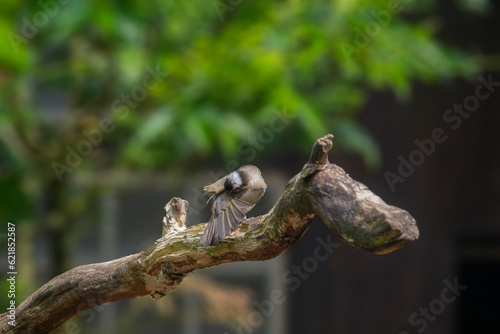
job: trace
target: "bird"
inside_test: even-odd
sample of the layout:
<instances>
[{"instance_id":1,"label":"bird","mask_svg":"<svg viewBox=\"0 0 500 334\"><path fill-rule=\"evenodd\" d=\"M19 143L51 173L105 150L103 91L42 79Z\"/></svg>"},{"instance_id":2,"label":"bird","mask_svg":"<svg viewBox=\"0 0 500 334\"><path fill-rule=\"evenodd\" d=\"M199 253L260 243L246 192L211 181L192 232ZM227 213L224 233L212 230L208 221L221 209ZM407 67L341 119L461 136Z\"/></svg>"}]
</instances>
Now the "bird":
<instances>
[{"instance_id":1,"label":"bird","mask_svg":"<svg viewBox=\"0 0 500 334\"><path fill-rule=\"evenodd\" d=\"M211 195L208 202L212 201L212 215L200 239L200 243L203 244L205 249L222 241L228 235L233 232L246 217L246 213L250 211L265 193L267 186L258 167L251 165L245 165L225 176L214 183L203 188L205 195Z\"/></svg>"}]
</instances>

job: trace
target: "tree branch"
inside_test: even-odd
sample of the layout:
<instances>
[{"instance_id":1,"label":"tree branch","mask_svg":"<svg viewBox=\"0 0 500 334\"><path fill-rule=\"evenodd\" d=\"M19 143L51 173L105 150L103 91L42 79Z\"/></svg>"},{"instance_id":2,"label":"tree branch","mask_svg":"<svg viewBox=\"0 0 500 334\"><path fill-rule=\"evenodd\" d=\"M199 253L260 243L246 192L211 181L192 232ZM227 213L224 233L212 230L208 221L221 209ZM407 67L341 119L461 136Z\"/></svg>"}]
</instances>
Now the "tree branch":
<instances>
[{"instance_id":1,"label":"tree branch","mask_svg":"<svg viewBox=\"0 0 500 334\"><path fill-rule=\"evenodd\" d=\"M333 135L328 135L316 141L309 160L300 173L290 180L278 202L267 214L242 221L237 231L226 238L224 242L205 250L199 241L206 224L201 224L186 228L186 215L188 202L179 198L174 198L167 204L162 236L148 251L107 262L81 266L55 277L17 307L15 315L16 326L9 326L8 312L0 316L0 328L3 333L47 333L83 310L101 304L127 298L149 295L154 298L161 298L176 288L187 274L195 270L233 261L259 261L274 258L294 244L304 234L314 216L319 215L330 229L351 245L369 251L381 254L393 251L418 238L419 232L415 221L408 212L385 203L364 185L350 178L342 168L328 162L328 153L332 146Z\"/></svg>"}]
</instances>

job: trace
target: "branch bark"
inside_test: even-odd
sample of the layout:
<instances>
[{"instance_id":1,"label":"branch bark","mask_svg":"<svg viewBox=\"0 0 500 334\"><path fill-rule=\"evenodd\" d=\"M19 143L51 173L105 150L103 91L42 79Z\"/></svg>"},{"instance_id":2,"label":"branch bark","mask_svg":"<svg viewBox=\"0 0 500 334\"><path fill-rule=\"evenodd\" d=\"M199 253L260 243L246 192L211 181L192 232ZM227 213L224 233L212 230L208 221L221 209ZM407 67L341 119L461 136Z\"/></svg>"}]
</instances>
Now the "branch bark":
<instances>
[{"instance_id":1,"label":"branch bark","mask_svg":"<svg viewBox=\"0 0 500 334\"><path fill-rule=\"evenodd\" d=\"M15 313L16 326L9 325L9 312L0 315L0 329L2 333L47 333L83 310L102 304L123 299L141 296L161 298L176 288L187 274L195 270L233 261L259 261L274 258L293 245L304 234L314 216L319 215L330 229L348 243L356 247L379 254L391 252L418 238L419 232L415 221L407 211L387 204L364 185L350 178L342 168L328 162L328 153L332 146L333 135L327 135L316 141L308 161L300 173L290 180L278 202L267 214L242 221L237 233L231 234L221 243L206 250L198 241L207 223L186 228L186 215L188 202L179 198L174 198L167 204L162 235L148 251L106 262L81 266L55 277L18 306Z\"/></svg>"}]
</instances>

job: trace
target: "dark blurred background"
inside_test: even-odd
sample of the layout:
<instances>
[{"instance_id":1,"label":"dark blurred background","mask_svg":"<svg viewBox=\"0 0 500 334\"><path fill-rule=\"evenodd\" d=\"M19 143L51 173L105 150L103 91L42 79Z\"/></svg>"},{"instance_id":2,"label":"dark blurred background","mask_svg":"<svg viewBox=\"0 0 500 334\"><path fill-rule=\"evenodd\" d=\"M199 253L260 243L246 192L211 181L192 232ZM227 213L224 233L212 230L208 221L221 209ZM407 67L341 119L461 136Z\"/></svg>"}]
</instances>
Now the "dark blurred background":
<instances>
[{"instance_id":1,"label":"dark blurred background","mask_svg":"<svg viewBox=\"0 0 500 334\"><path fill-rule=\"evenodd\" d=\"M499 3L487 0L427 1L194 1L25 1L3 0L0 5L0 225L1 260L0 313L7 308L7 222L16 223L18 304L55 275L81 264L105 261L148 249L161 234L163 207L173 195L190 200L189 224L208 221L210 211L200 189L243 164L259 165L270 188L250 216L269 211L289 179L303 167L315 139L329 133L336 135L330 159L389 203L406 209L417 219L421 239L394 253L377 255L353 248L332 234L318 218L300 241L288 251L272 261L225 264L192 274L177 290L160 300L141 298L103 305L81 313L54 333L96 333L398 333L493 333L497 327L500 267L500 115ZM334 252L326 259L314 258L314 250L330 238L336 243ZM278 304L271 301L275 289L285 294Z\"/></svg>"}]
</instances>

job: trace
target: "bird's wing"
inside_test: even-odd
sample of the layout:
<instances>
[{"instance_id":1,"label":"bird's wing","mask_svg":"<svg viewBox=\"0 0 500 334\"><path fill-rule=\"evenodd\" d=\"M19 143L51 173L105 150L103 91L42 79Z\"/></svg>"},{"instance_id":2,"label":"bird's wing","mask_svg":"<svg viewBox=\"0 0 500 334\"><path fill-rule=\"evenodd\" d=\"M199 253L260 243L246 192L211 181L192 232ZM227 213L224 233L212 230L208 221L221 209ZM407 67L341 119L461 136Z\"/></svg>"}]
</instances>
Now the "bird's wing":
<instances>
[{"instance_id":1,"label":"bird's wing","mask_svg":"<svg viewBox=\"0 0 500 334\"><path fill-rule=\"evenodd\" d=\"M204 244L205 248L218 242L224 240L224 238L237 228L239 224L245 217L245 214L254 206L246 202L233 198L228 193L224 193L216 198L212 206L212 216L199 241Z\"/></svg>"},{"instance_id":2,"label":"bird's wing","mask_svg":"<svg viewBox=\"0 0 500 334\"><path fill-rule=\"evenodd\" d=\"M208 185L203 188L205 195L212 195L212 197L211 198L220 193L224 191L224 184L226 180L227 176L225 176L217 181L209 185Z\"/></svg>"}]
</instances>

